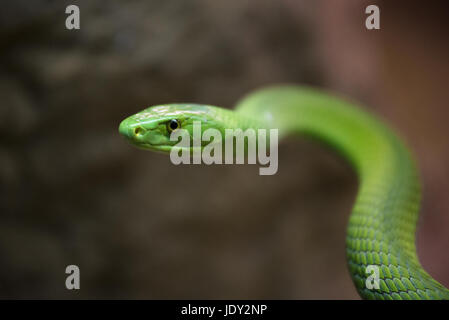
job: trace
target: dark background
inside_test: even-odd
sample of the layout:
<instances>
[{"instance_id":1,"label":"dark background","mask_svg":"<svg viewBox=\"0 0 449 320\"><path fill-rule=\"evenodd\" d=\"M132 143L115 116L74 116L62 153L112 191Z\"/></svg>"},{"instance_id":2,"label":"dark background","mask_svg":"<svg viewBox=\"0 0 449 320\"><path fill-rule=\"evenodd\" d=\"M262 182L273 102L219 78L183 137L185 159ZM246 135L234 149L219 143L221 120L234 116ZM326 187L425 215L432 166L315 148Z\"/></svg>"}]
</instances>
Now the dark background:
<instances>
[{"instance_id":1,"label":"dark background","mask_svg":"<svg viewBox=\"0 0 449 320\"><path fill-rule=\"evenodd\" d=\"M128 145L116 131L121 120L151 105L177 101L191 101L230 107L249 90L274 83L285 82L309 84L331 89L363 103L391 125L406 140L419 161L424 197L417 241L420 260L430 274L449 287L449 199L448 91L449 57L447 1L362 1L238 0L216 1L199 0L105 1L10 1L1 4L0 16L0 298L219 298L358 299L346 268L344 245L346 224L357 189L356 177L348 165L327 149L303 139L289 138L280 145L279 172L274 176L259 176L257 166L173 166L167 156L142 151ZM65 266L75 264L81 268L81 290L69 292L65 287ZM381 30L365 30L365 6L378 3L381 11ZM65 6L76 3L81 9L81 30L65 29Z\"/></svg>"}]
</instances>

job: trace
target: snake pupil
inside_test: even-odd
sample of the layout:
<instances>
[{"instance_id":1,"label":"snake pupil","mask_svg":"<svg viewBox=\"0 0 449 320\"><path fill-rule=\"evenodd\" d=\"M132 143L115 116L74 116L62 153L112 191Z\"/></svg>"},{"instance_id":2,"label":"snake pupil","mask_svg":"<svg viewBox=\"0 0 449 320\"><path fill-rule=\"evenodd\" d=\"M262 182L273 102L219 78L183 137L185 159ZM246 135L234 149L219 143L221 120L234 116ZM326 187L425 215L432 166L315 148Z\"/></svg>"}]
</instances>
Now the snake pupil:
<instances>
[{"instance_id":1,"label":"snake pupil","mask_svg":"<svg viewBox=\"0 0 449 320\"><path fill-rule=\"evenodd\" d=\"M170 119L169 126L169 127L172 131L177 129L179 126L179 122L177 120L173 119L171 121Z\"/></svg>"}]
</instances>

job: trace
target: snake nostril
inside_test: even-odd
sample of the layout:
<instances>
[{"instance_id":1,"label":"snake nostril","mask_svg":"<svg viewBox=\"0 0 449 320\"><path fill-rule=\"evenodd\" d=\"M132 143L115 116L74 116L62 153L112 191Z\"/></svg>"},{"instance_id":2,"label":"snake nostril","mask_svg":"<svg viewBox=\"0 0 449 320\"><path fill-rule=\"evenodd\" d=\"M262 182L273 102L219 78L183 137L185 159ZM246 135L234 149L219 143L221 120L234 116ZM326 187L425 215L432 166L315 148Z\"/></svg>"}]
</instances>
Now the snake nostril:
<instances>
[{"instance_id":1,"label":"snake nostril","mask_svg":"<svg viewBox=\"0 0 449 320\"><path fill-rule=\"evenodd\" d=\"M134 133L137 137L138 136L143 134L143 132L142 128L138 127L134 129Z\"/></svg>"}]
</instances>

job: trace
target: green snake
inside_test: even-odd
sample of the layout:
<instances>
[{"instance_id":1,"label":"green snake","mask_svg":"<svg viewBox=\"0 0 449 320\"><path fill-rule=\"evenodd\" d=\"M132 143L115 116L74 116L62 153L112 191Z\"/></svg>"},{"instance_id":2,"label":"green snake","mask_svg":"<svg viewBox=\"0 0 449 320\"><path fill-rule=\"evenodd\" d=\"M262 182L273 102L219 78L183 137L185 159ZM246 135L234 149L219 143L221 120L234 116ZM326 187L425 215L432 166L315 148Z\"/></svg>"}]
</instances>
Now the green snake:
<instances>
[{"instance_id":1,"label":"green snake","mask_svg":"<svg viewBox=\"0 0 449 320\"><path fill-rule=\"evenodd\" d=\"M290 85L280 85L260 89L244 97L233 110L213 106L193 104L169 104L151 107L127 118L120 123L119 132L133 144L144 149L168 153L177 142L170 140L170 133L182 127L191 134L193 121L201 121L202 131L211 128L222 129L277 128L280 138L294 134L307 135L331 147L347 159L357 173L359 184L359 189L348 223L346 241L346 255L349 272L357 290L361 297L367 299L449 299L449 290L432 278L420 265L415 248L415 234L421 198L419 177L413 160L407 148L393 132L379 120L356 104L315 88ZM371 265L378 266L377 288L369 288L366 283L369 275L366 268Z\"/></svg>"}]
</instances>

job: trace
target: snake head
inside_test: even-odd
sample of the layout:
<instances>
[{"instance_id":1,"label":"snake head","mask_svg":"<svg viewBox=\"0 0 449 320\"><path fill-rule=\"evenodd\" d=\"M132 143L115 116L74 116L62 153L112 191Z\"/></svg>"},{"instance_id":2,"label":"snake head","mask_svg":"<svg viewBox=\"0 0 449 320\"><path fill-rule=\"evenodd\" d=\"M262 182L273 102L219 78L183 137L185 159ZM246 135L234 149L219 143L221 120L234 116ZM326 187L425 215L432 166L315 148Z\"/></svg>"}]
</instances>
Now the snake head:
<instances>
[{"instance_id":1,"label":"snake head","mask_svg":"<svg viewBox=\"0 0 449 320\"><path fill-rule=\"evenodd\" d=\"M179 141L170 139L170 135L177 130L184 129L184 132L190 135L190 139L193 140L193 123L201 122L201 133L212 127L220 130L225 128L220 123L220 118L217 114L216 107L196 104L168 104L150 107L125 119L120 123L119 130L120 134L126 138L130 143L140 148L168 153Z\"/></svg>"}]
</instances>

